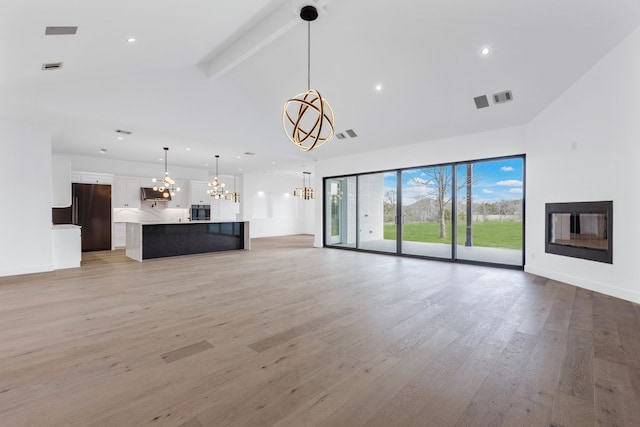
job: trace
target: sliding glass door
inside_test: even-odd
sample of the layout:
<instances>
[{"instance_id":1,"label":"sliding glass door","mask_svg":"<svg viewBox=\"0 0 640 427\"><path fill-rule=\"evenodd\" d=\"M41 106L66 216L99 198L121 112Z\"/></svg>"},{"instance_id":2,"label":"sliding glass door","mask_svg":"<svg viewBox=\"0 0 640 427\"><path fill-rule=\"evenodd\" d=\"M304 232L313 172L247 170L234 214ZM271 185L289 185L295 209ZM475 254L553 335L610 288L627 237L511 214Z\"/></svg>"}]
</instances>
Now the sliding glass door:
<instances>
[{"instance_id":1,"label":"sliding glass door","mask_svg":"<svg viewBox=\"0 0 640 427\"><path fill-rule=\"evenodd\" d=\"M326 220L325 231L325 243L331 245L356 248L356 176L329 179L325 181L325 216Z\"/></svg>"},{"instance_id":2,"label":"sliding glass door","mask_svg":"<svg viewBox=\"0 0 640 427\"><path fill-rule=\"evenodd\" d=\"M470 162L457 165L457 214L456 218L458 235L456 250L456 259L517 266L523 266L523 159L519 157L497 160Z\"/></svg>"},{"instance_id":3,"label":"sliding glass door","mask_svg":"<svg viewBox=\"0 0 640 427\"><path fill-rule=\"evenodd\" d=\"M451 259L452 255L452 211L451 207L453 175L453 168L449 165L402 170L401 174L402 178L402 203L400 216L402 225L401 253L406 254Z\"/></svg>"},{"instance_id":4,"label":"sliding glass door","mask_svg":"<svg viewBox=\"0 0 640 427\"><path fill-rule=\"evenodd\" d=\"M358 249L397 253L396 223L397 219L397 172L392 172L367 174L358 176Z\"/></svg>"},{"instance_id":5,"label":"sliding glass door","mask_svg":"<svg viewBox=\"0 0 640 427\"><path fill-rule=\"evenodd\" d=\"M412 256L520 267L524 266L524 156L511 157L427 166L325 179L325 245Z\"/></svg>"}]
</instances>

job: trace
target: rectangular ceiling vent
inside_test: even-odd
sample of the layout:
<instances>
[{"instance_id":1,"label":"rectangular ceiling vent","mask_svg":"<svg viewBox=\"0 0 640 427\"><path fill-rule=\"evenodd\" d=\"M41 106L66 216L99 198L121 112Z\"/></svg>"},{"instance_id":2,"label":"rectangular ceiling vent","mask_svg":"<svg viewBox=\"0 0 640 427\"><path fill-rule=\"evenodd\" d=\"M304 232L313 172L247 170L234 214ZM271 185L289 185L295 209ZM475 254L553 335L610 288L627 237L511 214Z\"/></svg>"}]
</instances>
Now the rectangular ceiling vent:
<instances>
[{"instance_id":1,"label":"rectangular ceiling vent","mask_svg":"<svg viewBox=\"0 0 640 427\"><path fill-rule=\"evenodd\" d=\"M341 140L347 138L347 137L352 138L354 138L358 136L353 130L354 129L347 129L347 130L343 132L339 132L335 133L335 136L339 139Z\"/></svg>"},{"instance_id":2,"label":"rectangular ceiling vent","mask_svg":"<svg viewBox=\"0 0 640 427\"><path fill-rule=\"evenodd\" d=\"M479 109L489 107L489 104L488 99L486 95L484 95L473 98L477 109Z\"/></svg>"},{"instance_id":3,"label":"rectangular ceiling vent","mask_svg":"<svg viewBox=\"0 0 640 427\"><path fill-rule=\"evenodd\" d=\"M252 156L256 154L253 152L244 152L244 155Z\"/></svg>"},{"instance_id":4,"label":"rectangular ceiling vent","mask_svg":"<svg viewBox=\"0 0 640 427\"><path fill-rule=\"evenodd\" d=\"M121 129L116 129L115 132L121 134L127 135L131 135L132 133L132 131L125 130Z\"/></svg>"},{"instance_id":5,"label":"rectangular ceiling vent","mask_svg":"<svg viewBox=\"0 0 640 427\"><path fill-rule=\"evenodd\" d=\"M497 93L493 95L493 99L495 104L499 104L511 101L513 100L512 92L510 91L506 91L498 93Z\"/></svg>"},{"instance_id":6,"label":"rectangular ceiling vent","mask_svg":"<svg viewBox=\"0 0 640 427\"><path fill-rule=\"evenodd\" d=\"M47 26L45 29L45 35L75 35L77 31L78 27L76 26Z\"/></svg>"},{"instance_id":7,"label":"rectangular ceiling vent","mask_svg":"<svg viewBox=\"0 0 640 427\"><path fill-rule=\"evenodd\" d=\"M63 67L63 62L58 62L54 63L46 63L42 64L42 71L55 70L59 69Z\"/></svg>"}]
</instances>

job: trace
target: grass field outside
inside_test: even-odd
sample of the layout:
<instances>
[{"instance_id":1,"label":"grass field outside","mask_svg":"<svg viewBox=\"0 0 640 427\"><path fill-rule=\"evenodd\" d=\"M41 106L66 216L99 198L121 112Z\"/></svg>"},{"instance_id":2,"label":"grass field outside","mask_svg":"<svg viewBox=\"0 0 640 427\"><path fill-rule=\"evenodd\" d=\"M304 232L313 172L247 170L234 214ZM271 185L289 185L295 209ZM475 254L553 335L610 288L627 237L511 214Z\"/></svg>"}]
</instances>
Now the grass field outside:
<instances>
[{"instance_id":1,"label":"grass field outside","mask_svg":"<svg viewBox=\"0 0 640 427\"><path fill-rule=\"evenodd\" d=\"M522 221L488 221L473 223L472 232L473 246L502 248L522 250ZM440 239L439 234L439 224L436 222L426 222L424 223L408 223L403 225L403 240L407 241L431 243L440 243L451 244L451 223L446 223L447 239ZM396 226L393 224L384 224L384 240L396 240ZM458 234L457 243L460 245L464 245L466 237L466 223L458 224L457 230Z\"/></svg>"}]
</instances>

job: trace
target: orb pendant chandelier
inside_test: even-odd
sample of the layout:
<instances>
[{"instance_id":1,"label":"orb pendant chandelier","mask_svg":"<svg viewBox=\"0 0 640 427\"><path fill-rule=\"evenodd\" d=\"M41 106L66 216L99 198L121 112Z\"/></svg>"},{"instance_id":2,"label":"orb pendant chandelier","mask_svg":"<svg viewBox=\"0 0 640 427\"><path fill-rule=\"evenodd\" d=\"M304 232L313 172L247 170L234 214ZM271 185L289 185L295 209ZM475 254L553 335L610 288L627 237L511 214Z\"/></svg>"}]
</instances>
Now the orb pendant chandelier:
<instances>
[{"instance_id":1,"label":"orb pendant chandelier","mask_svg":"<svg viewBox=\"0 0 640 427\"><path fill-rule=\"evenodd\" d=\"M180 188L175 186L175 181L169 175L167 168L167 156L169 148L164 146L164 177L160 180L156 178L152 178L153 186L153 190L157 191L162 193L162 197L166 199L170 199L169 196L174 197L176 192L176 191L180 191Z\"/></svg>"},{"instance_id":2,"label":"orb pendant chandelier","mask_svg":"<svg viewBox=\"0 0 640 427\"><path fill-rule=\"evenodd\" d=\"M300 12L300 16L308 25L308 90L285 101L282 121L285 133L291 142L304 151L309 151L322 145L333 137L334 131L334 114L332 108L316 89L311 89L310 80L310 22L316 19L318 15L317 9L313 6L304 6Z\"/></svg>"}]
</instances>

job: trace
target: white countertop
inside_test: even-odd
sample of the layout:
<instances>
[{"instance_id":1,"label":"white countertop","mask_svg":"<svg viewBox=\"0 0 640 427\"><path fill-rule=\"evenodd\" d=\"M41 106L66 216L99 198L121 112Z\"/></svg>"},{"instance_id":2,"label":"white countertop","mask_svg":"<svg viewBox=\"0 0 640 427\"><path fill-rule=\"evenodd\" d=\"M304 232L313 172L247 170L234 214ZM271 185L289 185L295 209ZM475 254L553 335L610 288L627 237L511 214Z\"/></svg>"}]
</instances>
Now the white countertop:
<instances>
[{"instance_id":1,"label":"white countertop","mask_svg":"<svg viewBox=\"0 0 640 427\"><path fill-rule=\"evenodd\" d=\"M219 220L203 221L199 220L195 221L164 221L158 220L160 221L145 221L141 222L133 221L127 221L127 223L145 225L171 225L176 224L174 225L191 224L208 224L225 223L229 223L246 222L248 221L224 220Z\"/></svg>"},{"instance_id":2,"label":"white countertop","mask_svg":"<svg viewBox=\"0 0 640 427\"><path fill-rule=\"evenodd\" d=\"M81 226L72 224L56 224L52 225L52 227L53 230L67 229L81 229Z\"/></svg>"}]
</instances>

